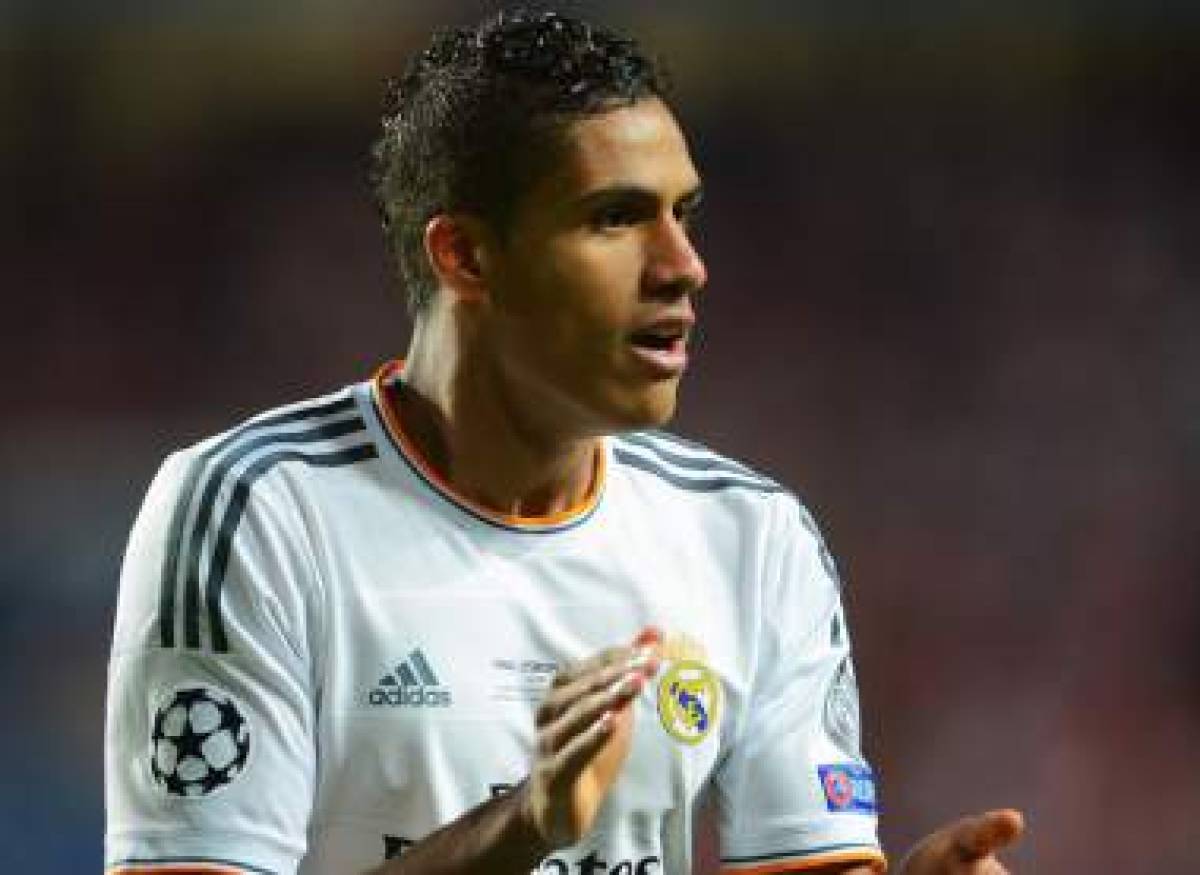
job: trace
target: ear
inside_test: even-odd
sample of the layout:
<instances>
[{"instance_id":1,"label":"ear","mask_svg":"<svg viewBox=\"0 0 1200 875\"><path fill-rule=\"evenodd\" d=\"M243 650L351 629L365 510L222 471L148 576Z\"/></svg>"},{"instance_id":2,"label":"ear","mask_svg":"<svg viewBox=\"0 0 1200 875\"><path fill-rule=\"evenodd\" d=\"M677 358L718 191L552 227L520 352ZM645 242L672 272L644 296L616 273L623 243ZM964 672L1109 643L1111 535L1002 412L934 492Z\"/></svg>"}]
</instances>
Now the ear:
<instances>
[{"instance_id":1,"label":"ear","mask_svg":"<svg viewBox=\"0 0 1200 875\"><path fill-rule=\"evenodd\" d=\"M440 214L430 219L425 228L424 243L427 258L441 288L458 300L479 300L487 296L487 286L484 280L485 247L484 230L479 222L469 217Z\"/></svg>"}]
</instances>

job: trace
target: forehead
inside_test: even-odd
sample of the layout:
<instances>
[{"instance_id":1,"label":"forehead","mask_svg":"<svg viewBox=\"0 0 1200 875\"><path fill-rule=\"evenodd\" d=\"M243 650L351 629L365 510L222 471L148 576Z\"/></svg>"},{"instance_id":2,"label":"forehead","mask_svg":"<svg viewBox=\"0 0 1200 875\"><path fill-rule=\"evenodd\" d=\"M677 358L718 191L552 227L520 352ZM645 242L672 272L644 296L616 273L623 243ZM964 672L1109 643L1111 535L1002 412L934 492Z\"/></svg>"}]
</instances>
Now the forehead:
<instances>
[{"instance_id":1,"label":"forehead","mask_svg":"<svg viewBox=\"0 0 1200 875\"><path fill-rule=\"evenodd\" d=\"M553 199L569 199L602 189L616 186L640 188L657 193L665 199L672 200L694 189L700 181L691 159L683 133L669 108L658 98L645 98L634 103L574 121L566 128L556 167L538 188Z\"/></svg>"}]
</instances>

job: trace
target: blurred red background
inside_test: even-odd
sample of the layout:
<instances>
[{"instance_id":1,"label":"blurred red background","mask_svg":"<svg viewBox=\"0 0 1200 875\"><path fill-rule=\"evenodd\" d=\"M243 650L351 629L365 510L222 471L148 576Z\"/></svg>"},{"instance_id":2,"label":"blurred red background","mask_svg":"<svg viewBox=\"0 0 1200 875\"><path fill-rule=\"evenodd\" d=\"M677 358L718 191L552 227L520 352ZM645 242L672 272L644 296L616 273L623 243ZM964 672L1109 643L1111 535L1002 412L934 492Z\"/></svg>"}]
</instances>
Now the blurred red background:
<instances>
[{"instance_id":1,"label":"blurred red background","mask_svg":"<svg viewBox=\"0 0 1200 875\"><path fill-rule=\"evenodd\" d=\"M1013 859L1018 872L1194 872L1200 865L1200 532L1192 506L1200 477L1200 10L1190 4L967 5L927 1L868 11L866 4L708 3L569 3L638 35L667 58L708 193L700 240L712 277L701 306L702 339L676 429L759 466L799 491L821 519L847 579L870 755L882 776L883 836L894 855L931 826L958 813L1000 803L1025 809L1032 831ZM261 408L354 381L406 346L405 311L389 278L364 176L383 75L397 72L434 25L469 21L491 5L461 2L236 4L10 2L0 7L0 164L6 401L0 433L0 680L5 780L0 783L0 860L29 872L80 872L101 864L103 680L117 574L128 526L161 456Z\"/></svg>"}]
</instances>

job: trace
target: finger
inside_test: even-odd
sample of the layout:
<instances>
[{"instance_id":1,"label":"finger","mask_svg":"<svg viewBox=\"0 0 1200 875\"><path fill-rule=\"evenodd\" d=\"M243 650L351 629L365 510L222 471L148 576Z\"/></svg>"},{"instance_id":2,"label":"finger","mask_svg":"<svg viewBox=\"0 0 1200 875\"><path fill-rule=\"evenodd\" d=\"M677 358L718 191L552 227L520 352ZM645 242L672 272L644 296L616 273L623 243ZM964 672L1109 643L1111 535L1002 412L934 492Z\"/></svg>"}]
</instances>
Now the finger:
<instances>
[{"instance_id":1,"label":"finger","mask_svg":"<svg viewBox=\"0 0 1200 875\"><path fill-rule=\"evenodd\" d=\"M552 686L565 686L579 678L605 666L633 656L638 653L645 653L647 657L656 656L656 647L662 643L663 632L655 626L647 626L640 630L631 645L606 648L598 653L578 661L566 663L556 674L552 682Z\"/></svg>"},{"instance_id":2,"label":"finger","mask_svg":"<svg viewBox=\"0 0 1200 875\"><path fill-rule=\"evenodd\" d=\"M989 855L981 860L968 861L967 864L970 875L1010 875L1009 870L994 856Z\"/></svg>"},{"instance_id":3,"label":"finger","mask_svg":"<svg viewBox=\"0 0 1200 875\"><path fill-rule=\"evenodd\" d=\"M539 707L534 720L538 726L550 723L579 700L584 697L606 689L618 682L630 671L630 661L617 662L596 670L589 674L578 678L566 685L550 691Z\"/></svg>"},{"instance_id":4,"label":"finger","mask_svg":"<svg viewBox=\"0 0 1200 875\"><path fill-rule=\"evenodd\" d=\"M977 816L964 818L955 827L952 834L955 847L964 861L972 861L981 859L1012 844L1020 838L1024 831L1024 818L1020 812L1012 809L997 809Z\"/></svg>"},{"instance_id":5,"label":"finger","mask_svg":"<svg viewBox=\"0 0 1200 875\"><path fill-rule=\"evenodd\" d=\"M553 758L551 767L550 784L557 789L567 786L574 782L602 748L607 741L613 729L616 716L610 711L605 711L588 726L586 730L573 737Z\"/></svg>"},{"instance_id":6,"label":"finger","mask_svg":"<svg viewBox=\"0 0 1200 875\"><path fill-rule=\"evenodd\" d=\"M643 629L634 639L632 660L635 667L640 669L647 681L656 674L662 661L663 633L656 627L650 626Z\"/></svg>"},{"instance_id":7,"label":"finger","mask_svg":"<svg viewBox=\"0 0 1200 875\"><path fill-rule=\"evenodd\" d=\"M552 687L562 687L567 686L582 678L601 670L611 665L628 659L632 651L628 645L608 648L584 659L564 664L556 673L552 682Z\"/></svg>"},{"instance_id":8,"label":"finger","mask_svg":"<svg viewBox=\"0 0 1200 875\"><path fill-rule=\"evenodd\" d=\"M606 712L620 710L639 694L645 683L644 678L636 671L627 671L624 675L603 689L576 701L552 723L544 728L541 733L543 740L542 749L555 752L566 745L573 737L583 732Z\"/></svg>"},{"instance_id":9,"label":"finger","mask_svg":"<svg viewBox=\"0 0 1200 875\"><path fill-rule=\"evenodd\" d=\"M556 714L572 701L612 682L627 670L636 670L648 679L657 672L660 660L653 646L611 648L572 667L556 678L551 690L543 704L548 717Z\"/></svg>"}]
</instances>

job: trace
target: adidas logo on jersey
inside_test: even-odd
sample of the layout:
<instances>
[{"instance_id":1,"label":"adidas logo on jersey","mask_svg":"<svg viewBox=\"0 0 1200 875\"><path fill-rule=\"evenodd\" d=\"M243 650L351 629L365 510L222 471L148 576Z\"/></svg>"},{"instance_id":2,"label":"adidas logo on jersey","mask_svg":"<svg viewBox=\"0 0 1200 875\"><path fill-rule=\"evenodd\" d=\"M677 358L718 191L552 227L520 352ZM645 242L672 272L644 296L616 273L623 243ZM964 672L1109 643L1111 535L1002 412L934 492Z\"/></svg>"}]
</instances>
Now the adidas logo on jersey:
<instances>
[{"instance_id":1,"label":"adidas logo on jersey","mask_svg":"<svg viewBox=\"0 0 1200 875\"><path fill-rule=\"evenodd\" d=\"M451 693L439 680L422 651L417 647L391 672L382 677L368 695L368 703L373 706L392 707L449 707L452 702Z\"/></svg>"}]
</instances>

